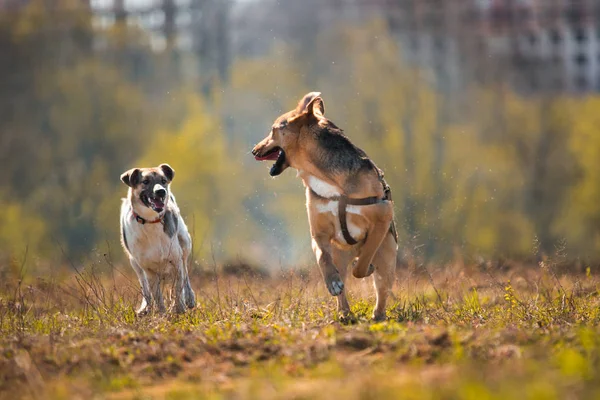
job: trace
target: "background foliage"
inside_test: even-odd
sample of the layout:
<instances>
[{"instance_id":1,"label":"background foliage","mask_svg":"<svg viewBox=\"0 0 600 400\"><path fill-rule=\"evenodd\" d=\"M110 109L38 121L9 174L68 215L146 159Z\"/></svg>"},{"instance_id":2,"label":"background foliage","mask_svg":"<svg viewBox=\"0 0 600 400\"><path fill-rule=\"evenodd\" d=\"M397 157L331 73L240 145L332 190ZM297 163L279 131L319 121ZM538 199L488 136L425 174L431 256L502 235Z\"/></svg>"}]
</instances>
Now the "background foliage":
<instances>
[{"instance_id":1,"label":"background foliage","mask_svg":"<svg viewBox=\"0 0 600 400\"><path fill-rule=\"evenodd\" d=\"M385 171L394 193L403 257L448 258L457 257L532 257L564 249L568 257L596 260L600 237L600 134L600 97L594 93L585 95L524 93L503 81L481 84L473 80L460 92L448 92L424 70L404 61L403 45L382 13L366 13L350 22L340 18L324 23L320 4L284 1L271 8L228 4L231 19L217 30L214 44L206 33L201 51L187 51L171 44L158 48L154 36L129 20L102 26L85 2L32 0L20 7L0 11L0 164L3 174L0 190L3 215L0 227L0 252L7 258L21 258L26 248L41 261L60 256L59 247L76 261L117 248L119 200L126 190L117 177L128 168L168 162L177 170L173 188L195 237L196 257L208 261L213 253L226 259L244 258L272 266L296 264L311 259L302 187L291 171L276 180L269 179L266 165L254 162L248 149L266 134L274 118L292 107L305 91L322 91L328 116ZM241 35L233 17L245 13L246 29L224 59L210 52L224 34ZM267 13L275 23L269 35L259 28Z\"/></svg>"}]
</instances>

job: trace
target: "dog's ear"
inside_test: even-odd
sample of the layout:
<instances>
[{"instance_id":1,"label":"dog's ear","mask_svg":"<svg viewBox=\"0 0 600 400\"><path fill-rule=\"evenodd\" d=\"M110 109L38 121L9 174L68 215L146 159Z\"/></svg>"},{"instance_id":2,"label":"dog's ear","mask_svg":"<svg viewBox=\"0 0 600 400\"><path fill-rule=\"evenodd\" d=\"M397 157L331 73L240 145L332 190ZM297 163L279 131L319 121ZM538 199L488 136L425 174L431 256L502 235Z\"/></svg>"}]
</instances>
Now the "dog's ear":
<instances>
[{"instance_id":1,"label":"dog's ear","mask_svg":"<svg viewBox=\"0 0 600 400\"><path fill-rule=\"evenodd\" d=\"M131 187L133 187L139 184L141 176L141 171L137 168L133 168L123 173L120 178L122 182Z\"/></svg>"},{"instance_id":2,"label":"dog's ear","mask_svg":"<svg viewBox=\"0 0 600 400\"><path fill-rule=\"evenodd\" d=\"M295 110L297 115L301 114L306 111L307 107L310 103L312 101L316 98L320 96L321 92L311 92L307 94L299 101Z\"/></svg>"},{"instance_id":3,"label":"dog's ear","mask_svg":"<svg viewBox=\"0 0 600 400\"><path fill-rule=\"evenodd\" d=\"M308 104L306 108L306 112L308 115L312 115L318 119L320 119L324 118L324 103L321 97L317 96L318 97L313 98Z\"/></svg>"},{"instance_id":4,"label":"dog's ear","mask_svg":"<svg viewBox=\"0 0 600 400\"><path fill-rule=\"evenodd\" d=\"M173 168L168 164L164 163L165 164L161 164L159 167L163 172L167 178L170 183L173 180L175 172Z\"/></svg>"}]
</instances>

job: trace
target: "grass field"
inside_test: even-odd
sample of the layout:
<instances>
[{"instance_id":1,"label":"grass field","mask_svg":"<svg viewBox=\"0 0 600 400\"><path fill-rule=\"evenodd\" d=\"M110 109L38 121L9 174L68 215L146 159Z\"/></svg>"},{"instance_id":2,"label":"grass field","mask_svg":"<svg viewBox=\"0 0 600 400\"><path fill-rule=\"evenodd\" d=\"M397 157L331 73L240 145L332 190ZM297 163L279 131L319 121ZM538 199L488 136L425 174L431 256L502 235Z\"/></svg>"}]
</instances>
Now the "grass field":
<instances>
[{"instance_id":1,"label":"grass field","mask_svg":"<svg viewBox=\"0 0 600 400\"><path fill-rule=\"evenodd\" d=\"M600 321L599 279L591 272L564 274L551 264L526 266L506 265L412 267L399 270L386 323L371 323L369 319L374 302L371 279L349 281L350 299L357 320L351 324L340 324L335 313L335 299L328 295L314 267L307 273L288 271L269 277L246 274L233 275L194 272L194 285L198 299L198 307L184 315L135 317L134 309L140 304L139 287L126 266L102 274L90 269L65 277L12 279L5 276L0 297L0 398L83 399L196 399L201 398L280 399L391 399L395 398L500 399L600 398Z\"/></svg>"}]
</instances>

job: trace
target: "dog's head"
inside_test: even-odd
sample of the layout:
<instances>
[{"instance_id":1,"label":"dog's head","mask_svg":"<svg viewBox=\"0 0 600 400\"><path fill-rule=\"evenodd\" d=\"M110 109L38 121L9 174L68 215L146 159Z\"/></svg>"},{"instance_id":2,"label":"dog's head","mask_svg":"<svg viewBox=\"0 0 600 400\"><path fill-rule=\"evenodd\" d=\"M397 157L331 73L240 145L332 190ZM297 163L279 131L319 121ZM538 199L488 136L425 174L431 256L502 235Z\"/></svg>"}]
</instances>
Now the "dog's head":
<instances>
[{"instance_id":1,"label":"dog's head","mask_svg":"<svg viewBox=\"0 0 600 400\"><path fill-rule=\"evenodd\" d=\"M276 176L280 174L291 165L291 159L295 151L297 151L301 135L308 131L306 129L319 124L319 122L324 121L324 105L319 92L312 92L305 95L299 102L297 106L294 110L285 113L276 119L268 135L259 143L253 148L252 152L256 160L262 161L267 160L274 160L275 162L270 170L270 176Z\"/></svg>"},{"instance_id":2,"label":"dog's head","mask_svg":"<svg viewBox=\"0 0 600 400\"><path fill-rule=\"evenodd\" d=\"M130 187L133 202L138 201L144 206L151 209L159 214L163 212L170 198L170 184L174 177L174 170L167 164L161 164L160 166L152 168L134 168L124 172L121 176L121 181Z\"/></svg>"}]
</instances>

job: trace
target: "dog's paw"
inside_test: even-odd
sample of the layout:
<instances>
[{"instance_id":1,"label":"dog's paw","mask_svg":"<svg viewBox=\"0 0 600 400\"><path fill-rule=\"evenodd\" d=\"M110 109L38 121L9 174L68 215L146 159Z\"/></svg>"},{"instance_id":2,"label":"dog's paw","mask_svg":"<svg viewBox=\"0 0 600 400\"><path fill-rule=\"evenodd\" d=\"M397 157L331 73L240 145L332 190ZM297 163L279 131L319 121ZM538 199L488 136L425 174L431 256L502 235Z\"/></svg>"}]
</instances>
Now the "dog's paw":
<instances>
[{"instance_id":1,"label":"dog's paw","mask_svg":"<svg viewBox=\"0 0 600 400\"><path fill-rule=\"evenodd\" d=\"M185 303L180 302L176 302L174 309L175 313L178 314L183 314L185 313L187 309Z\"/></svg>"},{"instance_id":2,"label":"dog's paw","mask_svg":"<svg viewBox=\"0 0 600 400\"><path fill-rule=\"evenodd\" d=\"M344 284L339 275L340 274L335 274L326 279L326 285L329 292L332 296L337 296L341 294L343 292L344 288Z\"/></svg>"},{"instance_id":3,"label":"dog's paw","mask_svg":"<svg viewBox=\"0 0 600 400\"><path fill-rule=\"evenodd\" d=\"M339 315L339 322L344 325L353 325L357 323L358 323L358 318L352 313L348 311L346 312L340 312Z\"/></svg>"},{"instance_id":4,"label":"dog's paw","mask_svg":"<svg viewBox=\"0 0 600 400\"><path fill-rule=\"evenodd\" d=\"M136 312L135 311L136 317L141 318L150 314L151 310L150 307L141 307Z\"/></svg>"},{"instance_id":5,"label":"dog's paw","mask_svg":"<svg viewBox=\"0 0 600 400\"><path fill-rule=\"evenodd\" d=\"M193 292L191 292L186 295L186 304L187 308L192 309L196 307L196 301L195 296Z\"/></svg>"},{"instance_id":6,"label":"dog's paw","mask_svg":"<svg viewBox=\"0 0 600 400\"><path fill-rule=\"evenodd\" d=\"M381 312L375 312L375 310L372 317L372 321L375 322L382 322L387 320L386 312L385 311Z\"/></svg>"},{"instance_id":7,"label":"dog's paw","mask_svg":"<svg viewBox=\"0 0 600 400\"><path fill-rule=\"evenodd\" d=\"M163 315L167 313L167 310L165 306L163 305L161 306L159 306L156 311L158 315Z\"/></svg>"},{"instance_id":8,"label":"dog's paw","mask_svg":"<svg viewBox=\"0 0 600 400\"><path fill-rule=\"evenodd\" d=\"M375 266L373 264L369 264L369 265L365 274L364 275L357 269L358 259L356 259L353 264L352 267L352 272L354 277L359 278L365 278L373 274L375 270Z\"/></svg>"}]
</instances>

